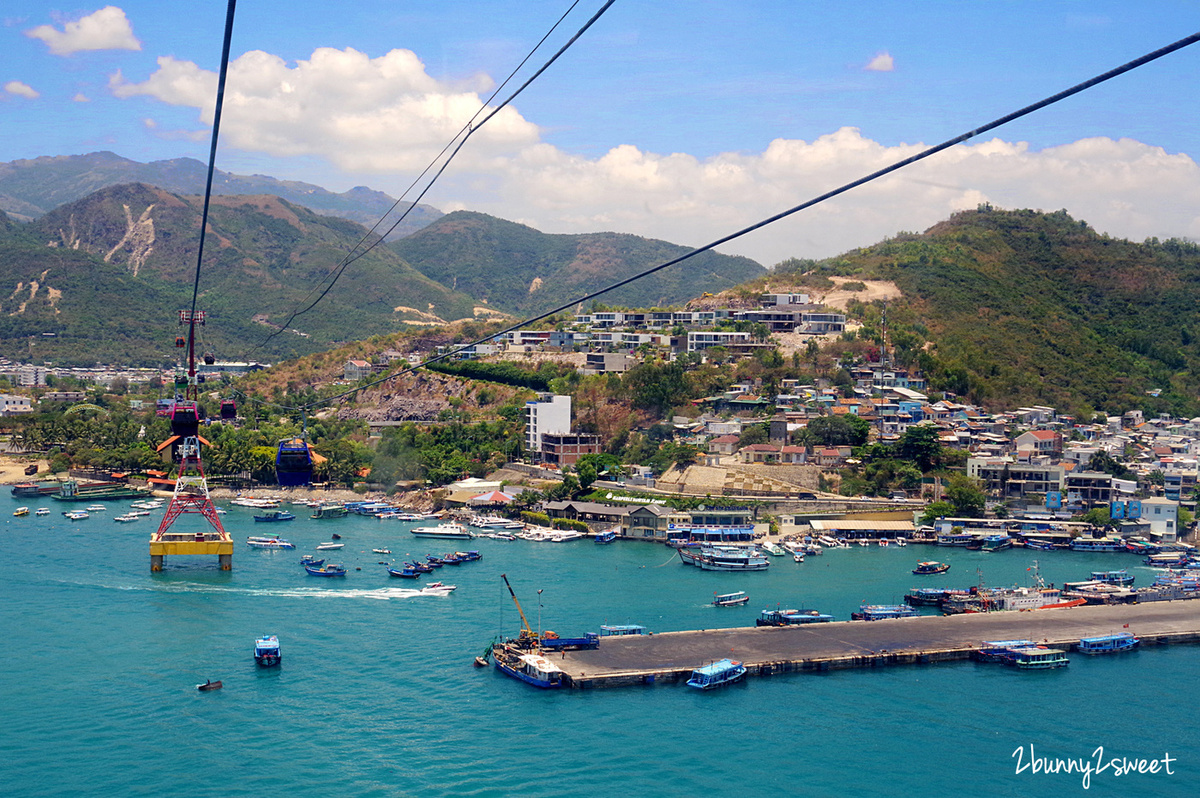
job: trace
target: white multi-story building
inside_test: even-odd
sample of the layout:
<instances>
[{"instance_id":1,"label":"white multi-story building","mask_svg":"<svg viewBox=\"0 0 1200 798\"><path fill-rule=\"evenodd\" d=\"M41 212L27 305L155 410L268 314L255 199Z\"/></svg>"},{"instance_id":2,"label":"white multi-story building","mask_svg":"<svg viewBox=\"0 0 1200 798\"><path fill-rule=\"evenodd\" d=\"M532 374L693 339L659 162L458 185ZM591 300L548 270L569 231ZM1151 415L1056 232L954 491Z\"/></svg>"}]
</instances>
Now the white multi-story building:
<instances>
[{"instance_id":1,"label":"white multi-story building","mask_svg":"<svg viewBox=\"0 0 1200 798\"><path fill-rule=\"evenodd\" d=\"M544 394L535 401L527 402L525 407L526 423L526 449L532 453L542 452L542 434L554 434L561 435L571 432L571 396Z\"/></svg>"}]
</instances>

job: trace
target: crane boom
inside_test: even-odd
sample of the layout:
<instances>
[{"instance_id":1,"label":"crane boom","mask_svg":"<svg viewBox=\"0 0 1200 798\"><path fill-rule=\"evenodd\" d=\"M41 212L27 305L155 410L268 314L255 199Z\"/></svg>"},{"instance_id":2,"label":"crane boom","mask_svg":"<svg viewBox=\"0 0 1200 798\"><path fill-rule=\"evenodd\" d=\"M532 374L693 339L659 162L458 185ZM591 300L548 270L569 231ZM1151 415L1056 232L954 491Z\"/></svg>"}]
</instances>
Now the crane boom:
<instances>
[{"instance_id":1,"label":"crane boom","mask_svg":"<svg viewBox=\"0 0 1200 798\"><path fill-rule=\"evenodd\" d=\"M529 625L518 600L505 574L501 575L519 613L523 626L523 630L520 636L522 638L536 638L535 634Z\"/></svg>"}]
</instances>

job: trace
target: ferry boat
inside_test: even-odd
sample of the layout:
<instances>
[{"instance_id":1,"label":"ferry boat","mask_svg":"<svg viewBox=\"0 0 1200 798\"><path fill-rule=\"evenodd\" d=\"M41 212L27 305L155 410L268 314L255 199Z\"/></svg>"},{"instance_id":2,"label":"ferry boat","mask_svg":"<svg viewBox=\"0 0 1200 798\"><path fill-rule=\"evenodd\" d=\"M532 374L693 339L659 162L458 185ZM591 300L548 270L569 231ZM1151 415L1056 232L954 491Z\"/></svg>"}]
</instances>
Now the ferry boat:
<instances>
[{"instance_id":1,"label":"ferry boat","mask_svg":"<svg viewBox=\"0 0 1200 798\"><path fill-rule=\"evenodd\" d=\"M833 615L823 614L816 610L804 609L764 609L756 620L756 626L762 627L767 626L775 627L829 622L833 621Z\"/></svg>"},{"instance_id":2,"label":"ferry boat","mask_svg":"<svg viewBox=\"0 0 1200 798\"><path fill-rule=\"evenodd\" d=\"M506 675L542 689L550 689L562 687L563 671L541 653L532 650L526 651L511 645L497 643L492 650L492 659L496 668Z\"/></svg>"},{"instance_id":3,"label":"ferry boat","mask_svg":"<svg viewBox=\"0 0 1200 798\"><path fill-rule=\"evenodd\" d=\"M940 546L967 546L977 540L977 537L974 533L956 532L938 534L936 540L936 544Z\"/></svg>"},{"instance_id":4,"label":"ferry boat","mask_svg":"<svg viewBox=\"0 0 1200 798\"><path fill-rule=\"evenodd\" d=\"M1080 653L1092 655L1115 653L1133 650L1139 645L1140 639L1128 632L1121 632L1112 634L1081 639L1076 648Z\"/></svg>"},{"instance_id":5,"label":"ferry boat","mask_svg":"<svg viewBox=\"0 0 1200 798\"><path fill-rule=\"evenodd\" d=\"M411 534L418 537L448 539L471 539L474 535L460 524L453 522L446 522L433 527L417 527L410 530Z\"/></svg>"},{"instance_id":6,"label":"ferry boat","mask_svg":"<svg viewBox=\"0 0 1200 798\"><path fill-rule=\"evenodd\" d=\"M315 512L309 517L318 520L340 518L344 517L348 514L348 510L344 505L338 504L322 504L315 508Z\"/></svg>"},{"instance_id":7,"label":"ferry boat","mask_svg":"<svg viewBox=\"0 0 1200 798\"><path fill-rule=\"evenodd\" d=\"M725 594L715 594L711 605L720 607L744 605L749 602L749 595L742 591Z\"/></svg>"},{"instance_id":8,"label":"ferry boat","mask_svg":"<svg viewBox=\"0 0 1200 798\"><path fill-rule=\"evenodd\" d=\"M703 570L722 571L762 571L769 567L769 560L754 549L738 547L706 546L698 549L686 548L677 549L683 563L696 566Z\"/></svg>"},{"instance_id":9,"label":"ferry boat","mask_svg":"<svg viewBox=\"0 0 1200 798\"><path fill-rule=\"evenodd\" d=\"M617 530L608 530L595 535L594 542L598 544L605 544L610 543L617 538Z\"/></svg>"},{"instance_id":10,"label":"ferry boat","mask_svg":"<svg viewBox=\"0 0 1200 798\"><path fill-rule=\"evenodd\" d=\"M1012 665L1015 660L1014 650L1036 647L1035 641L1026 639L1013 639L1015 640L983 641L978 650L972 652L972 659L983 662L1000 662Z\"/></svg>"},{"instance_id":11,"label":"ferry boat","mask_svg":"<svg viewBox=\"0 0 1200 798\"><path fill-rule=\"evenodd\" d=\"M305 569L309 575L324 577L343 577L347 574L344 566L337 564L329 564L317 566L306 564Z\"/></svg>"},{"instance_id":12,"label":"ferry boat","mask_svg":"<svg viewBox=\"0 0 1200 798\"><path fill-rule=\"evenodd\" d=\"M876 621L881 620L916 617L920 614L918 610L910 606L904 605L874 605L862 604L857 613L852 613L852 620Z\"/></svg>"},{"instance_id":13,"label":"ferry boat","mask_svg":"<svg viewBox=\"0 0 1200 798\"><path fill-rule=\"evenodd\" d=\"M1133 584L1135 580L1135 576L1129 574L1125 568L1120 570L1102 571L1095 571L1091 572L1091 580L1107 584L1127 587Z\"/></svg>"},{"instance_id":14,"label":"ferry boat","mask_svg":"<svg viewBox=\"0 0 1200 798\"><path fill-rule=\"evenodd\" d=\"M1013 540L1006 535L999 534L997 535L990 535L983 538L982 547L982 551L999 551L1012 548Z\"/></svg>"},{"instance_id":15,"label":"ferry boat","mask_svg":"<svg viewBox=\"0 0 1200 798\"><path fill-rule=\"evenodd\" d=\"M273 667L281 664L281 653L278 638L274 635L265 635L255 640L254 657L257 664L263 667Z\"/></svg>"},{"instance_id":16,"label":"ferry boat","mask_svg":"<svg viewBox=\"0 0 1200 798\"><path fill-rule=\"evenodd\" d=\"M1013 657L1013 664L1022 669L1049 669L1068 666L1069 661L1064 651L1056 649L1039 646L1035 647L1015 648L1011 650Z\"/></svg>"},{"instance_id":17,"label":"ferry boat","mask_svg":"<svg viewBox=\"0 0 1200 798\"><path fill-rule=\"evenodd\" d=\"M916 568L911 571L915 575L924 575L944 573L950 569L950 565L944 563L933 561L927 561L925 562L920 562Z\"/></svg>"},{"instance_id":18,"label":"ferry boat","mask_svg":"<svg viewBox=\"0 0 1200 798\"><path fill-rule=\"evenodd\" d=\"M255 522L262 522L266 523L277 522L283 522L295 520L296 516L288 510L271 510L261 514L255 514L253 517Z\"/></svg>"},{"instance_id":19,"label":"ferry boat","mask_svg":"<svg viewBox=\"0 0 1200 798\"><path fill-rule=\"evenodd\" d=\"M295 545L290 542L275 535L267 536L251 536L247 538L247 545L253 548L264 549L294 549Z\"/></svg>"},{"instance_id":20,"label":"ferry boat","mask_svg":"<svg viewBox=\"0 0 1200 798\"><path fill-rule=\"evenodd\" d=\"M1079 538L1071 541L1070 548L1075 551L1098 552L1109 552L1126 551L1123 541L1118 538Z\"/></svg>"},{"instance_id":21,"label":"ferry boat","mask_svg":"<svg viewBox=\"0 0 1200 798\"><path fill-rule=\"evenodd\" d=\"M646 631L644 626L636 625L600 625L599 637L614 636L631 636L644 635Z\"/></svg>"},{"instance_id":22,"label":"ferry boat","mask_svg":"<svg viewBox=\"0 0 1200 798\"><path fill-rule=\"evenodd\" d=\"M29 515L29 508L23 506L18 508L13 512L13 516L20 517Z\"/></svg>"},{"instance_id":23,"label":"ferry boat","mask_svg":"<svg viewBox=\"0 0 1200 798\"><path fill-rule=\"evenodd\" d=\"M694 670L686 685L701 690L712 690L739 681L745 676L747 670L742 662L726 658Z\"/></svg>"}]
</instances>

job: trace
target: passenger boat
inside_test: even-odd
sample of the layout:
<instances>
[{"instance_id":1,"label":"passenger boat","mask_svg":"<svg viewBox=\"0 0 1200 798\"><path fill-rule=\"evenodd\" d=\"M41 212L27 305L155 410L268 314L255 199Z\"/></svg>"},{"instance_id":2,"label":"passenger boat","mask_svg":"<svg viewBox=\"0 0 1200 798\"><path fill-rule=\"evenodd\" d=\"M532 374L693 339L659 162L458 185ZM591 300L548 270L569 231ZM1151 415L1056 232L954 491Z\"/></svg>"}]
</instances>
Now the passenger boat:
<instances>
[{"instance_id":1,"label":"passenger boat","mask_svg":"<svg viewBox=\"0 0 1200 798\"><path fill-rule=\"evenodd\" d=\"M617 538L617 530L607 530L596 535L594 541L596 544L605 544L610 543Z\"/></svg>"},{"instance_id":2,"label":"passenger boat","mask_svg":"<svg viewBox=\"0 0 1200 798\"><path fill-rule=\"evenodd\" d=\"M1037 538L1025 538L1024 543L1025 547L1030 549L1050 551L1056 548L1055 544L1051 541Z\"/></svg>"},{"instance_id":3,"label":"passenger boat","mask_svg":"<svg viewBox=\"0 0 1200 798\"><path fill-rule=\"evenodd\" d=\"M787 552L780 546L770 541L764 541L762 544L762 548L769 554L773 556L782 556Z\"/></svg>"},{"instance_id":4,"label":"passenger boat","mask_svg":"<svg viewBox=\"0 0 1200 798\"><path fill-rule=\"evenodd\" d=\"M279 507L279 501L274 499L267 498L245 497L238 497L231 500L229 504L257 509L272 509Z\"/></svg>"},{"instance_id":5,"label":"passenger boat","mask_svg":"<svg viewBox=\"0 0 1200 798\"><path fill-rule=\"evenodd\" d=\"M544 689L550 689L562 687L563 671L545 656L533 650L523 650L513 645L505 643L496 643L492 649L492 659L496 668L503 673L533 686Z\"/></svg>"},{"instance_id":6,"label":"passenger boat","mask_svg":"<svg viewBox=\"0 0 1200 798\"><path fill-rule=\"evenodd\" d=\"M317 551L334 550L338 550L343 548L345 544L330 541L332 542L324 542L316 546Z\"/></svg>"},{"instance_id":7,"label":"passenger boat","mask_svg":"<svg viewBox=\"0 0 1200 798\"><path fill-rule=\"evenodd\" d=\"M872 605L862 604L857 613L852 613L852 620L876 621L880 620L918 617L920 612L914 608L906 605Z\"/></svg>"},{"instance_id":8,"label":"passenger boat","mask_svg":"<svg viewBox=\"0 0 1200 798\"><path fill-rule=\"evenodd\" d=\"M950 569L950 565L944 563L933 561L919 562L917 567L911 571L915 575L926 575L944 573Z\"/></svg>"},{"instance_id":9,"label":"passenger boat","mask_svg":"<svg viewBox=\"0 0 1200 798\"><path fill-rule=\"evenodd\" d=\"M49 508L43 508L38 508L35 512L35 516L43 516L51 514Z\"/></svg>"},{"instance_id":10,"label":"passenger boat","mask_svg":"<svg viewBox=\"0 0 1200 798\"><path fill-rule=\"evenodd\" d=\"M1149 555L1144 561L1146 565L1159 568L1170 568L1181 567L1185 565L1188 559L1187 554L1180 552L1165 552Z\"/></svg>"},{"instance_id":11,"label":"passenger boat","mask_svg":"<svg viewBox=\"0 0 1200 798\"><path fill-rule=\"evenodd\" d=\"M344 566L336 564L329 564L320 566L316 566L305 564L305 570L310 575L324 577L343 577L347 574Z\"/></svg>"},{"instance_id":12,"label":"passenger boat","mask_svg":"<svg viewBox=\"0 0 1200 798\"><path fill-rule=\"evenodd\" d=\"M644 626L636 625L600 625L599 637L614 636L632 636L643 635L646 631Z\"/></svg>"},{"instance_id":13,"label":"passenger boat","mask_svg":"<svg viewBox=\"0 0 1200 798\"><path fill-rule=\"evenodd\" d=\"M984 537L982 543L982 551L999 551L1011 548L1013 544L1012 540L1009 536L1001 534L989 535Z\"/></svg>"},{"instance_id":14,"label":"passenger boat","mask_svg":"<svg viewBox=\"0 0 1200 798\"><path fill-rule=\"evenodd\" d=\"M1095 571L1091 572L1091 579L1102 583L1127 587L1133 584L1135 580L1135 576L1129 574L1125 568L1120 570L1102 571Z\"/></svg>"},{"instance_id":15,"label":"passenger boat","mask_svg":"<svg viewBox=\"0 0 1200 798\"><path fill-rule=\"evenodd\" d=\"M19 507L13 512L13 516L19 517L23 516L27 516L30 512L28 507Z\"/></svg>"},{"instance_id":16,"label":"passenger boat","mask_svg":"<svg viewBox=\"0 0 1200 798\"><path fill-rule=\"evenodd\" d=\"M411 529L410 533L417 537L447 539L471 539L474 535L460 524L453 522L447 522L431 527L418 527Z\"/></svg>"},{"instance_id":17,"label":"passenger boat","mask_svg":"<svg viewBox=\"0 0 1200 798\"><path fill-rule=\"evenodd\" d=\"M247 538L247 545L253 548L264 549L295 549L294 544L276 535L269 535L267 536L251 536Z\"/></svg>"},{"instance_id":18,"label":"passenger boat","mask_svg":"<svg viewBox=\"0 0 1200 798\"><path fill-rule=\"evenodd\" d=\"M1132 650L1139 645L1140 639L1128 632L1121 632L1112 634L1081 639L1076 648L1080 653L1092 655L1116 653Z\"/></svg>"},{"instance_id":19,"label":"passenger boat","mask_svg":"<svg viewBox=\"0 0 1200 798\"><path fill-rule=\"evenodd\" d=\"M767 558L751 548L724 546L706 546L698 549L688 548L681 548L677 550L683 563L696 566L703 570L722 571L764 571L770 566Z\"/></svg>"},{"instance_id":20,"label":"passenger boat","mask_svg":"<svg viewBox=\"0 0 1200 798\"><path fill-rule=\"evenodd\" d=\"M719 607L745 605L749 600L749 596L743 591L724 594L714 594L714 598L712 604Z\"/></svg>"},{"instance_id":21,"label":"passenger boat","mask_svg":"<svg viewBox=\"0 0 1200 798\"><path fill-rule=\"evenodd\" d=\"M687 682L687 686L702 690L709 690L718 688L738 681L744 677L747 671L743 663L726 658L694 670Z\"/></svg>"},{"instance_id":22,"label":"passenger boat","mask_svg":"<svg viewBox=\"0 0 1200 798\"><path fill-rule=\"evenodd\" d=\"M764 609L756 620L756 626L762 627L767 626L775 627L829 622L833 621L833 616L809 609Z\"/></svg>"},{"instance_id":23,"label":"passenger boat","mask_svg":"<svg viewBox=\"0 0 1200 798\"><path fill-rule=\"evenodd\" d=\"M254 655L256 663L263 667L271 667L281 665L281 652L278 637L274 635L265 635L255 640Z\"/></svg>"},{"instance_id":24,"label":"passenger boat","mask_svg":"<svg viewBox=\"0 0 1200 798\"><path fill-rule=\"evenodd\" d=\"M262 514L255 514L253 517L255 522L265 522L263 523L293 521L296 517L294 514L286 510L271 510Z\"/></svg>"},{"instance_id":25,"label":"passenger boat","mask_svg":"<svg viewBox=\"0 0 1200 798\"><path fill-rule=\"evenodd\" d=\"M1079 538L1071 541L1070 548L1076 551L1101 552L1109 552L1126 551L1123 540L1117 538Z\"/></svg>"},{"instance_id":26,"label":"passenger boat","mask_svg":"<svg viewBox=\"0 0 1200 798\"><path fill-rule=\"evenodd\" d=\"M1049 669L1068 666L1069 661L1064 651L1056 649L1038 646L1037 647L1015 648L1011 650L1013 657L1013 664L1022 669Z\"/></svg>"},{"instance_id":27,"label":"passenger boat","mask_svg":"<svg viewBox=\"0 0 1200 798\"><path fill-rule=\"evenodd\" d=\"M967 546L975 541L977 537L974 533L956 532L937 534L936 544L940 546Z\"/></svg>"},{"instance_id":28,"label":"passenger boat","mask_svg":"<svg viewBox=\"0 0 1200 798\"><path fill-rule=\"evenodd\" d=\"M1013 664L1015 660L1014 650L1036 647L1036 642L1026 639L1016 639L1012 640L983 641L978 650L972 652L972 658L981 662L1000 662L1008 664Z\"/></svg>"},{"instance_id":29,"label":"passenger boat","mask_svg":"<svg viewBox=\"0 0 1200 798\"><path fill-rule=\"evenodd\" d=\"M422 573L412 568L406 567L399 569L388 567L387 570L389 576L393 577L414 579L421 576Z\"/></svg>"},{"instance_id":30,"label":"passenger boat","mask_svg":"<svg viewBox=\"0 0 1200 798\"><path fill-rule=\"evenodd\" d=\"M318 520L340 518L345 517L348 513L347 509L344 505L338 504L322 504L317 507L310 518Z\"/></svg>"}]
</instances>

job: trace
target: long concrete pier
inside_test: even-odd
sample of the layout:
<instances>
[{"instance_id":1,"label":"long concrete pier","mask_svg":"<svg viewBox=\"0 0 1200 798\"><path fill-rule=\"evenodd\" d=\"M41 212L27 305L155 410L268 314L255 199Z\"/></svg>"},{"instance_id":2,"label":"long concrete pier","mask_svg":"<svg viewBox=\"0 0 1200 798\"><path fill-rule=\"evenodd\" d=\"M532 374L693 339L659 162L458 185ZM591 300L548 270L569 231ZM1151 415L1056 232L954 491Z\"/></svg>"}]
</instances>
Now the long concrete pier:
<instances>
[{"instance_id":1,"label":"long concrete pier","mask_svg":"<svg viewBox=\"0 0 1200 798\"><path fill-rule=\"evenodd\" d=\"M636 636L602 638L600 648L552 655L571 686L583 689L686 680L694 668L725 657L744 662L750 674L763 676L794 672L905 664L918 664L967 659L983 640L1028 639L1067 650L1082 638L1129 630L1146 645L1200 642L1200 601L1164 601L1144 604L1083 607L943 616L924 616L897 620L835 622L783 627L760 627L673 632Z\"/></svg>"}]
</instances>

